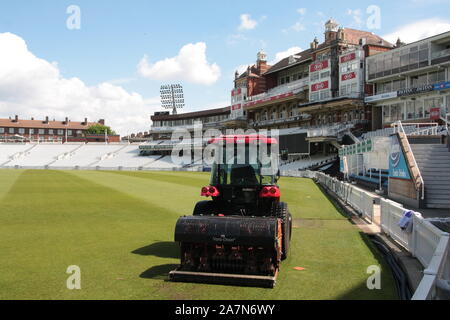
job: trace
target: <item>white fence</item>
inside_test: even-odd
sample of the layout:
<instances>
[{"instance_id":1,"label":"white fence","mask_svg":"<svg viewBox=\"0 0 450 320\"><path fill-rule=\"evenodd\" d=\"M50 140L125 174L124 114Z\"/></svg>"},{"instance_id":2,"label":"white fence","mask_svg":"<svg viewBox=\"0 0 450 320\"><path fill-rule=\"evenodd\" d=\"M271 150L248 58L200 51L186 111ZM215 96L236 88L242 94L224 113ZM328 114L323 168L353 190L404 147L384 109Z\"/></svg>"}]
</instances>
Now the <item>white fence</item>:
<instances>
[{"instance_id":1,"label":"white fence","mask_svg":"<svg viewBox=\"0 0 450 320\"><path fill-rule=\"evenodd\" d=\"M319 183L330 191L334 192L340 199L351 206L369 220L373 221L373 207L375 198L380 198L381 230L417 258L425 269L423 278L412 299L422 300L423 299L438 299L444 297L448 298L450 287L450 254L449 256L450 247L449 234L441 230L422 217L420 213L414 212L412 228L409 232L400 228L399 223L400 220L408 210L401 205L393 201L372 195L361 189L321 173L315 172L316 178Z\"/></svg>"},{"instance_id":2,"label":"white fence","mask_svg":"<svg viewBox=\"0 0 450 320\"><path fill-rule=\"evenodd\" d=\"M364 218L370 222L374 221L373 220L374 212L374 204L375 200L380 197L375 196L370 193L351 184L344 182L338 180L320 172L316 172L316 177L318 181L330 191L337 195L340 199L350 206L356 211Z\"/></svg>"}]
</instances>

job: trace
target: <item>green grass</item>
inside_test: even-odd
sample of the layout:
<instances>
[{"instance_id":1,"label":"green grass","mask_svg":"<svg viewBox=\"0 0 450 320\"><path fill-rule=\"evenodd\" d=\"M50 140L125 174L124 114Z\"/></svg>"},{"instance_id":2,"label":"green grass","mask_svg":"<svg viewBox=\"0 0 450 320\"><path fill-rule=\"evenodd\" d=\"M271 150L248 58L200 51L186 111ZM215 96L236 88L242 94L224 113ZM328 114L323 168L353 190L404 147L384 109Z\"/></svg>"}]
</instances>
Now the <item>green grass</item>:
<instances>
[{"instance_id":1,"label":"green grass","mask_svg":"<svg viewBox=\"0 0 450 320\"><path fill-rule=\"evenodd\" d=\"M179 215L190 214L195 203L199 199L200 188L208 183L210 175L199 173L160 172L42 171L34 170L0 170L0 299L239 299L388 299L397 298L391 273L364 235L341 214L313 182L307 179L281 178L282 199L287 202L295 220L291 246L291 256L283 262L276 289L269 289L167 282L167 273L178 264L178 247L173 241L174 226ZM368 290L366 268L371 265L379 265L382 269L382 290ZM81 269L81 290L67 290L66 285L68 265L78 265ZM295 266L305 267L303 271L294 270Z\"/></svg>"}]
</instances>

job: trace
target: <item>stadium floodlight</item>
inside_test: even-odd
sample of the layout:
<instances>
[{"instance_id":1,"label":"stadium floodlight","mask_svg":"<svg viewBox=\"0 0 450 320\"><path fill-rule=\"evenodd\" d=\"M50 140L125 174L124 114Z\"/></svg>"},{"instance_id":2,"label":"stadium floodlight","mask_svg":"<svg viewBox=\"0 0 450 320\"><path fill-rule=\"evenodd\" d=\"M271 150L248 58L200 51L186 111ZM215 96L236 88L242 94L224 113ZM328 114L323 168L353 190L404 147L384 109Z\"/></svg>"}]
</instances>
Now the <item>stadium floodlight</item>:
<instances>
[{"instance_id":1,"label":"stadium floodlight","mask_svg":"<svg viewBox=\"0 0 450 320\"><path fill-rule=\"evenodd\" d=\"M160 89L161 104L163 108L168 109L173 109L172 114L177 114L177 108L183 108L185 104L184 103L184 98L183 87L179 84L172 84L170 85L162 85Z\"/></svg>"}]
</instances>

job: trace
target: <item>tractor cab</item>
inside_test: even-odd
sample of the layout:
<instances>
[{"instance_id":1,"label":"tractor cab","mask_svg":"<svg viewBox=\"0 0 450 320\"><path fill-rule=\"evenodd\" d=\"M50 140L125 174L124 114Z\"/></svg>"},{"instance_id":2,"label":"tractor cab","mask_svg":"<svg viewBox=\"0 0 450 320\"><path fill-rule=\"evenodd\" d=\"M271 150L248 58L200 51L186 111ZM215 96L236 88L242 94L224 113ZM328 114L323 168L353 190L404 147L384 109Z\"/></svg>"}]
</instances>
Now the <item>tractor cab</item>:
<instances>
[{"instance_id":1,"label":"tractor cab","mask_svg":"<svg viewBox=\"0 0 450 320\"><path fill-rule=\"evenodd\" d=\"M222 136L211 140L210 143L213 147L215 161L212 166L210 186L202 189L202 196L212 197L216 207L218 207L228 215L266 215L271 206L271 202L279 200L280 194L277 182L279 177L278 162L278 152L272 152L272 145L277 143L276 139L260 135L249 135L243 136L236 135L232 136Z\"/></svg>"}]
</instances>

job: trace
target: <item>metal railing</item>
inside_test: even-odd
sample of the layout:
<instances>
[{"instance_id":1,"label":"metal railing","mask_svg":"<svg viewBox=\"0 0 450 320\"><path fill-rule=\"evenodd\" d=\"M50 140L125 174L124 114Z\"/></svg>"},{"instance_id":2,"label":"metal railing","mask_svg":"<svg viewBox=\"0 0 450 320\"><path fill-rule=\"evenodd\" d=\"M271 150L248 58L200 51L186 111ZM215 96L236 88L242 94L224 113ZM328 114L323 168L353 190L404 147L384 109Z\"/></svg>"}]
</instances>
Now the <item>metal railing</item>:
<instances>
[{"instance_id":1,"label":"metal railing","mask_svg":"<svg viewBox=\"0 0 450 320\"><path fill-rule=\"evenodd\" d=\"M404 151L408 152L411 156L411 160L412 158L413 164L417 170L419 182L421 185L421 199L424 200L425 196L425 184L415 157L408 139L408 136L405 131L403 125L401 121L398 121L393 124L394 128L394 133L403 133L406 139L406 146L407 150ZM419 124L414 124L419 126L421 125ZM412 125L410 124L404 124L407 125Z\"/></svg>"},{"instance_id":2,"label":"metal railing","mask_svg":"<svg viewBox=\"0 0 450 320\"><path fill-rule=\"evenodd\" d=\"M302 79L294 81L288 84L281 85L268 90L268 91L260 94L251 96L247 98L247 102L250 101L255 101L269 97L278 95L301 89L309 84L309 78L302 78Z\"/></svg>"}]
</instances>

